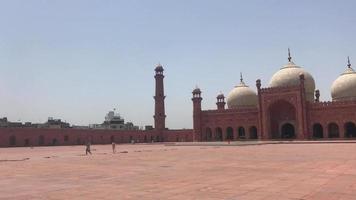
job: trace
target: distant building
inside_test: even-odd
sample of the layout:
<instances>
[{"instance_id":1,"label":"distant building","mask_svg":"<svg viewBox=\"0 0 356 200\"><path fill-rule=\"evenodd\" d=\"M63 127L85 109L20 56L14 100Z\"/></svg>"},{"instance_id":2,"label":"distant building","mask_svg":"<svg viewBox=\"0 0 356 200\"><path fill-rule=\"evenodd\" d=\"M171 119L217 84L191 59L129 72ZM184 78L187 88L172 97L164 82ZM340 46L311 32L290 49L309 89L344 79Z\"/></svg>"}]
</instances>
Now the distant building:
<instances>
[{"instance_id":1,"label":"distant building","mask_svg":"<svg viewBox=\"0 0 356 200\"><path fill-rule=\"evenodd\" d=\"M70 128L70 124L66 122L62 122L62 120L60 119L54 119L53 117L49 117L47 122L45 123L44 123L42 128Z\"/></svg>"},{"instance_id":2,"label":"distant building","mask_svg":"<svg viewBox=\"0 0 356 200\"><path fill-rule=\"evenodd\" d=\"M8 121L7 117L3 117L5 118L1 118L0 121L0 127L21 127L24 125L20 122L12 122Z\"/></svg>"},{"instance_id":3,"label":"distant building","mask_svg":"<svg viewBox=\"0 0 356 200\"><path fill-rule=\"evenodd\" d=\"M113 111L109 111L105 117L105 121L101 124L93 124L89 125L90 128L95 129L103 129L122 130L139 130L139 127L134 125L132 122L129 122L125 123L124 119L121 117L119 113L115 112L116 110L114 109Z\"/></svg>"}]
</instances>

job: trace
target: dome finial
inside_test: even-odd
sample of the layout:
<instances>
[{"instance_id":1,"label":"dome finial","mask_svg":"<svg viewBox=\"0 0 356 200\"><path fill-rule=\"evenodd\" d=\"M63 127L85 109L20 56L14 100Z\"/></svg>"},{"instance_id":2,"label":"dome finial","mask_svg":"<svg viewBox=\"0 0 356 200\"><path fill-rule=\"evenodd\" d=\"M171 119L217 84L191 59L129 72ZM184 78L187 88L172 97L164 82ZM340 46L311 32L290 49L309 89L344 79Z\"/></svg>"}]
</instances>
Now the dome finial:
<instances>
[{"instance_id":1,"label":"dome finial","mask_svg":"<svg viewBox=\"0 0 356 200\"><path fill-rule=\"evenodd\" d=\"M351 65L350 60L348 55L348 65L347 63L348 68L351 68Z\"/></svg>"},{"instance_id":2,"label":"dome finial","mask_svg":"<svg viewBox=\"0 0 356 200\"><path fill-rule=\"evenodd\" d=\"M240 83L243 84L244 84L243 79L242 72L240 72Z\"/></svg>"},{"instance_id":3,"label":"dome finial","mask_svg":"<svg viewBox=\"0 0 356 200\"><path fill-rule=\"evenodd\" d=\"M290 63L292 58L290 52L290 48L288 48L288 60Z\"/></svg>"}]
</instances>

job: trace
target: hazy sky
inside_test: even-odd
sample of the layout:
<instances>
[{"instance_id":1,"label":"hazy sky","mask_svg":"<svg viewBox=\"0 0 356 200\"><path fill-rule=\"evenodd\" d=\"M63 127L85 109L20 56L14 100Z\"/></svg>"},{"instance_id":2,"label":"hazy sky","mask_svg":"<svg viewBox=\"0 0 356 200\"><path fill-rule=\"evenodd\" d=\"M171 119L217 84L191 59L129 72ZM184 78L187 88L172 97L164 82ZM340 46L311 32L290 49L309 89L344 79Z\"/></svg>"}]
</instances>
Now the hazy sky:
<instances>
[{"instance_id":1,"label":"hazy sky","mask_svg":"<svg viewBox=\"0 0 356 200\"><path fill-rule=\"evenodd\" d=\"M153 124L154 102L154 68L159 61L165 68L165 82L167 126L171 128L192 128L192 114L191 91L197 84L203 91L203 109L215 109L216 95L221 91L226 95L239 81L239 73L243 72L245 82L255 90L255 80L261 78L263 87L267 87L271 77L287 60L287 47L291 48L293 60L313 75L323 100L330 100L330 85L346 67L346 57L350 56L356 67L356 1L330 1L322 0L289 1L285 0L275 1L249 1L167 0L126 1L82 0L0 0L0 115L12 121L22 121L45 122L49 116L62 119L73 124L86 125L92 123L101 123L107 111L117 108L126 121L132 121L138 125Z\"/></svg>"}]
</instances>

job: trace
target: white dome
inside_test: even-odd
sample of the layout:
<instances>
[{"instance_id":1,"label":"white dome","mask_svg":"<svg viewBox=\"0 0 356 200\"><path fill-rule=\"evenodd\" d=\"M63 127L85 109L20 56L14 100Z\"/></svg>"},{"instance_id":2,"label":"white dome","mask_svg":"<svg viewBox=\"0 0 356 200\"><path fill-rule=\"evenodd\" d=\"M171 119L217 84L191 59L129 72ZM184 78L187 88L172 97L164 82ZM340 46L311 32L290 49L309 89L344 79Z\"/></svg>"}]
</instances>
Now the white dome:
<instances>
[{"instance_id":1,"label":"white dome","mask_svg":"<svg viewBox=\"0 0 356 200\"><path fill-rule=\"evenodd\" d=\"M237 108L249 106L257 106L258 102L258 98L256 93L252 90L241 80L241 83L233 88L228 95L227 100L227 104L229 109L233 108Z\"/></svg>"},{"instance_id":2,"label":"white dome","mask_svg":"<svg viewBox=\"0 0 356 200\"><path fill-rule=\"evenodd\" d=\"M345 72L338 77L333 83L331 87L331 93L332 99L333 101L348 100L356 100L356 72L352 69L350 65Z\"/></svg>"},{"instance_id":3,"label":"white dome","mask_svg":"<svg viewBox=\"0 0 356 200\"><path fill-rule=\"evenodd\" d=\"M304 74L304 79L305 79L304 83L305 87L306 97L307 100L312 102L314 99L315 82L312 76L302 68L298 66L291 61L289 61L287 65L284 66L272 76L270 83L270 87L281 87L292 86L296 86L300 84L300 74Z\"/></svg>"}]
</instances>

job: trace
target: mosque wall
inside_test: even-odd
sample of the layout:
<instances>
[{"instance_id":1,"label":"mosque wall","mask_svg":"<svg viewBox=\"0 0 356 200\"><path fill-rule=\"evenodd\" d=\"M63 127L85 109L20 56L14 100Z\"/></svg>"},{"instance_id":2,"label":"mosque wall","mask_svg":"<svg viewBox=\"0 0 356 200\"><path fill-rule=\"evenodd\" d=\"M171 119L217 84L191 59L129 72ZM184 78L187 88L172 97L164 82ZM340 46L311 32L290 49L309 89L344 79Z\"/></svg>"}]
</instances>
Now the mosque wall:
<instances>
[{"instance_id":1,"label":"mosque wall","mask_svg":"<svg viewBox=\"0 0 356 200\"><path fill-rule=\"evenodd\" d=\"M192 130L167 130L163 132L163 134L154 130L150 131L146 131L134 130L130 131L110 130L80 129L73 129L69 128L55 129L29 128L0 128L0 147L31 146L46 146L69 145L81 145L89 141L93 144L109 144L113 141L116 143L130 143L133 141L136 143L166 142L187 141L192 141Z\"/></svg>"},{"instance_id":2,"label":"mosque wall","mask_svg":"<svg viewBox=\"0 0 356 200\"><path fill-rule=\"evenodd\" d=\"M356 101L335 101L331 102L322 102L310 103L308 106L309 114L308 119L309 117L308 129L310 134L310 138L348 138L356 136L356 130L355 126L356 122Z\"/></svg>"},{"instance_id":3,"label":"mosque wall","mask_svg":"<svg viewBox=\"0 0 356 200\"><path fill-rule=\"evenodd\" d=\"M193 133L194 135L193 129L179 129L177 130L166 130L162 132L164 139L164 141L169 142L189 142L193 141Z\"/></svg>"},{"instance_id":4,"label":"mosque wall","mask_svg":"<svg viewBox=\"0 0 356 200\"><path fill-rule=\"evenodd\" d=\"M216 110L210 110L202 111L201 124L201 128L202 132L201 139L202 141L223 140L253 139L257 137L257 133L259 129L258 124L258 112L257 108L247 108L243 109L238 109Z\"/></svg>"}]
</instances>

